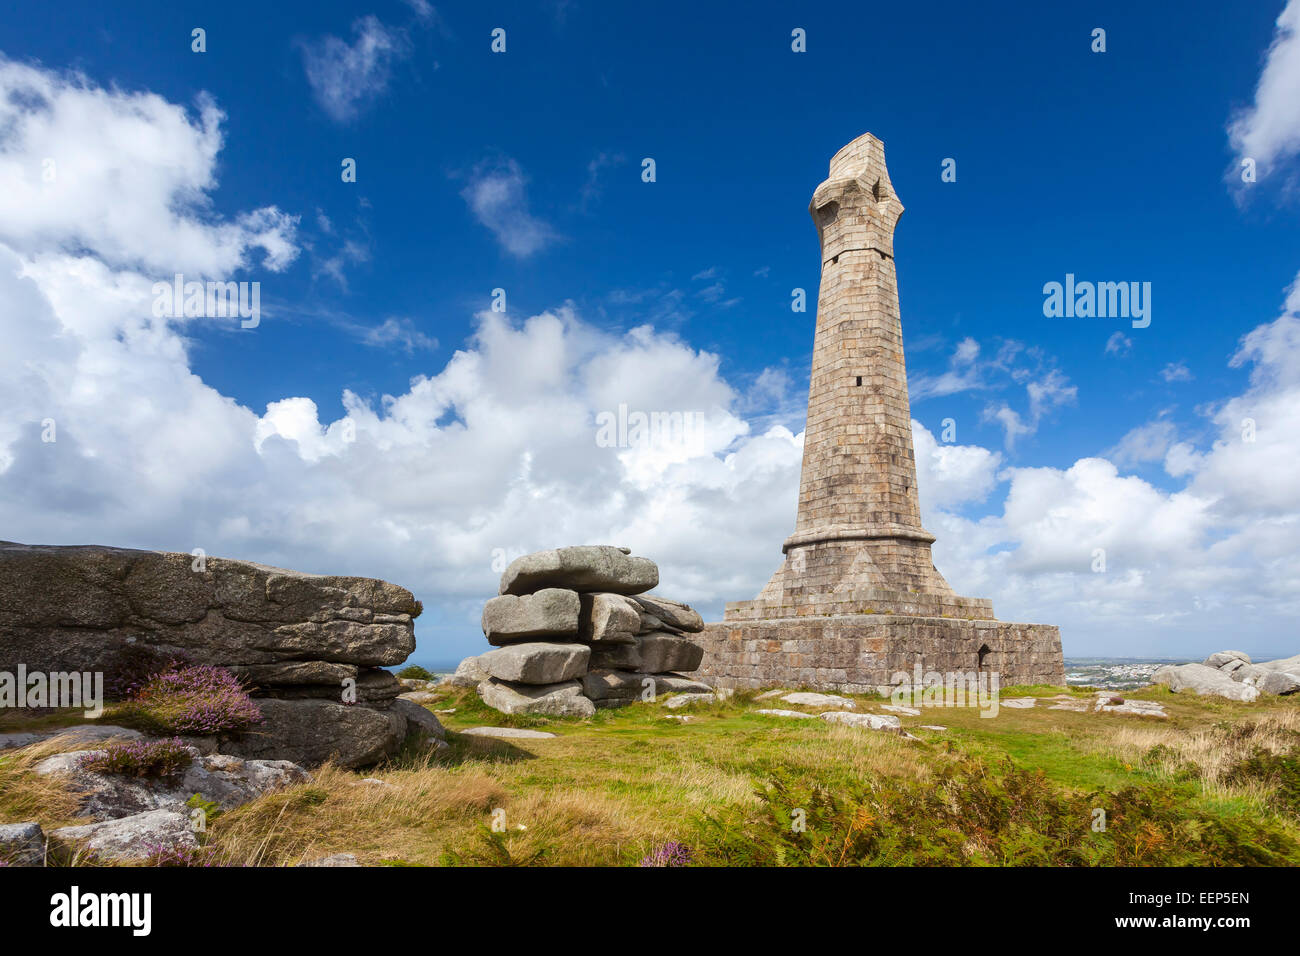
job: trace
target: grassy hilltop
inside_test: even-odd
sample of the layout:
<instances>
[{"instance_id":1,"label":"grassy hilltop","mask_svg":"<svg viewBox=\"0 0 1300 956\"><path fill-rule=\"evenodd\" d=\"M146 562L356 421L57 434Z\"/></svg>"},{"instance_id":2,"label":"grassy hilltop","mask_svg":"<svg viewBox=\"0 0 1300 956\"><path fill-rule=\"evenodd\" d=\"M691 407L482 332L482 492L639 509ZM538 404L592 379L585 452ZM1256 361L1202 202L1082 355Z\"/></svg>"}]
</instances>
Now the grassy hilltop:
<instances>
[{"instance_id":1,"label":"grassy hilltop","mask_svg":"<svg viewBox=\"0 0 1300 956\"><path fill-rule=\"evenodd\" d=\"M307 783L274 793L212 819L204 851L213 863L282 866L336 853L355 853L362 863L393 865L634 865L657 850L694 863L728 865L1300 865L1300 699L1272 698L1249 704L1179 695L1154 686L1125 696L1161 702L1169 719L1047 709L1048 701L981 719L978 709L930 708L902 723L918 740L827 723L754 714L757 707L801 708L739 692L728 700L670 711L655 703L602 712L589 721L504 716L483 706L472 691L445 689L429 707L441 711L451 747L437 755L414 751L363 774L325 766ZM49 780L27 772L47 744L0 758L0 819L39 819L47 828L70 823L72 800ZM489 739L456 733L480 725L529 727L555 733L554 739ZM1002 697L1060 694L1060 689L1017 688ZM879 712L880 699L858 697L858 711Z\"/></svg>"}]
</instances>

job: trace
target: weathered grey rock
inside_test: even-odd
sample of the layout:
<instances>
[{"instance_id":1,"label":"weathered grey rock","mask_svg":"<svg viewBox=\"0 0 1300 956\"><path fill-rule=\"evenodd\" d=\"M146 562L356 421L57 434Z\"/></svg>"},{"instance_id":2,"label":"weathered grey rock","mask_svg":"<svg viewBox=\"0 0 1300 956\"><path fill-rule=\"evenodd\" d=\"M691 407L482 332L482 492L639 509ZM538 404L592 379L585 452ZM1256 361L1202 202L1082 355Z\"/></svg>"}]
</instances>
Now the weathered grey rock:
<instances>
[{"instance_id":1,"label":"weathered grey rock","mask_svg":"<svg viewBox=\"0 0 1300 956\"><path fill-rule=\"evenodd\" d=\"M145 647L163 656L181 653L196 664L245 665L307 659L374 666L402 663L415 647L412 620L422 609L408 590L377 579L307 574L235 560L207 557L203 570L195 571L193 555L90 546L33 546L0 541L0 670L13 670L20 661L33 671L101 671L112 676L131 647Z\"/></svg>"},{"instance_id":2,"label":"weathered grey rock","mask_svg":"<svg viewBox=\"0 0 1300 956\"><path fill-rule=\"evenodd\" d=\"M875 730L898 734L902 733L901 723L898 717L890 715L880 715L861 713L854 713L843 711L829 711L819 715L821 719L829 723L841 724L863 729Z\"/></svg>"},{"instance_id":3,"label":"weathered grey rock","mask_svg":"<svg viewBox=\"0 0 1300 956\"><path fill-rule=\"evenodd\" d=\"M1096 712L1147 717L1164 718L1169 717L1162 706L1157 702L1110 698L1102 698L1097 701Z\"/></svg>"},{"instance_id":4,"label":"weathered grey rock","mask_svg":"<svg viewBox=\"0 0 1300 956\"><path fill-rule=\"evenodd\" d=\"M640 673L689 672L697 669L703 657L703 648L692 640L664 632L655 632L635 637L635 643L610 646L592 645L591 667L632 671Z\"/></svg>"},{"instance_id":5,"label":"weathered grey rock","mask_svg":"<svg viewBox=\"0 0 1300 956\"><path fill-rule=\"evenodd\" d=\"M446 732L437 717L427 709L419 704L405 699L399 698L390 705L390 710L405 717L408 725L408 735L415 733L421 733L439 740L445 740Z\"/></svg>"},{"instance_id":6,"label":"weathered grey rock","mask_svg":"<svg viewBox=\"0 0 1300 956\"><path fill-rule=\"evenodd\" d=\"M1216 668L1201 664L1191 663L1182 665L1167 665L1158 669L1151 677L1153 683L1166 685L1173 691L1190 690L1200 696L1212 695L1245 702L1255 701L1260 690L1248 684L1236 681Z\"/></svg>"},{"instance_id":7,"label":"weathered grey rock","mask_svg":"<svg viewBox=\"0 0 1300 956\"><path fill-rule=\"evenodd\" d=\"M170 807L179 809L196 793L226 809L232 809L274 789L306 781L310 778L301 767L287 761L243 760L237 757L219 754L203 756L192 750L193 762L183 771L171 777L150 778L85 770L80 765L82 759L103 752L90 750L57 754L42 761L33 768L37 774L61 777L71 789L81 792L79 812L96 820L115 819L152 810Z\"/></svg>"},{"instance_id":8,"label":"weathered grey rock","mask_svg":"<svg viewBox=\"0 0 1300 956\"><path fill-rule=\"evenodd\" d=\"M579 627L579 639L588 642L598 642L606 644L632 644L641 628L641 615L639 606L633 599L620 594L604 593L585 593L580 595L581 608Z\"/></svg>"},{"instance_id":9,"label":"weathered grey rock","mask_svg":"<svg viewBox=\"0 0 1300 956\"><path fill-rule=\"evenodd\" d=\"M811 719L818 719L816 715L803 712L780 709L756 709L754 713L770 716L788 718Z\"/></svg>"},{"instance_id":10,"label":"weathered grey rock","mask_svg":"<svg viewBox=\"0 0 1300 956\"><path fill-rule=\"evenodd\" d=\"M1300 691L1300 656L1248 665L1232 673L1233 679L1254 685L1261 693L1277 695L1291 694Z\"/></svg>"},{"instance_id":11,"label":"weathered grey rock","mask_svg":"<svg viewBox=\"0 0 1300 956\"><path fill-rule=\"evenodd\" d=\"M171 809L156 809L121 818L82 826L59 828L50 833L52 841L73 846L79 846L105 861L131 861L144 859L158 849L197 850L198 842L187 814Z\"/></svg>"},{"instance_id":12,"label":"weathered grey rock","mask_svg":"<svg viewBox=\"0 0 1300 956\"><path fill-rule=\"evenodd\" d=\"M699 703L715 703L718 699L715 693L691 693L681 694L667 698L662 704L669 709L675 709Z\"/></svg>"},{"instance_id":13,"label":"weathered grey rock","mask_svg":"<svg viewBox=\"0 0 1300 956\"><path fill-rule=\"evenodd\" d=\"M1207 666L1219 668L1234 660L1238 660L1245 664L1250 664L1251 660L1249 656L1242 652L1234 650L1228 650L1212 654L1203 662Z\"/></svg>"},{"instance_id":14,"label":"weathered grey rock","mask_svg":"<svg viewBox=\"0 0 1300 956\"><path fill-rule=\"evenodd\" d=\"M778 688L776 689L772 689L759 694L753 699L757 700L764 700L782 696L792 692L787 689Z\"/></svg>"},{"instance_id":15,"label":"weathered grey rock","mask_svg":"<svg viewBox=\"0 0 1300 956\"><path fill-rule=\"evenodd\" d=\"M632 595L651 590L658 584L658 568L650 559L629 556L628 549L606 546L574 546L538 552L518 558L508 566L501 579L499 594L519 595L532 593L545 588L563 588L587 592L609 592Z\"/></svg>"},{"instance_id":16,"label":"weathered grey rock","mask_svg":"<svg viewBox=\"0 0 1300 956\"><path fill-rule=\"evenodd\" d=\"M413 691L398 695L398 700L408 701L415 704L422 706L429 703L434 703L438 701L441 695L435 692L427 691Z\"/></svg>"},{"instance_id":17,"label":"weathered grey rock","mask_svg":"<svg viewBox=\"0 0 1300 956\"><path fill-rule=\"evenodd\" d=\"M999 706L1014 709L1032 709L1036 704L1036 698L1028 697L1026 698L999 698Z\"/></svg>"},{"instance_id":18,"label":"weathered grey rock","mask_svg":"<svg viewBox=\"0 0 1300 956\"><path fill-rule=\"evenodd\" d=\"M589 645L577 643L545 642L520 642L485 653L478 658L478 666L491 677L504 681L536 685L553 684L577 678L586 673L591 652Z\"/></svg>"},{"instance_id":19,"label":"weathered grey rock","mask_svg":"<svg viewBox=\"0 0 1300 956\"><path fill-rule=\"evenodd\" d=\"M534 593L523 595L504 595L490 599L484 606L481 622L484 633L490 643L497 645L546 637L577 637L579 628L580 600L576 591L554 588L545 588Z\"/></svg>"},{"instance_id":20,"label":"weathered grey rock","mask_svg":"<svg viewBox=\"0 0 1300 956\"><path fill-rule=\"evenodd\" d=\"M1262 693L1276 695L1287 695L1292 694L1300 690L1300 667L1295 672L1277 671L1267 671L1256 679L1255 686Z\"/></svg>"},{"instance_id":21,"label":"weathered grey rock","mask_svg":"<svg viewBox=\"0 0 1300 956\"><path fill-rule=\"evenodd\" d=\"M1260 662L1257 666L1267 669L1290 672L1300 672L1300 655L1264 662Z\"/></svg>"},{"instance_id":22,"label":"weathered grey rock","mask_svg":"<svg viewBox=\"0 0 1300 956\"><path fill-rule=\"evenodd\" d=\"M554 716L590 717L596 712L592 701L582 695L581 684L575 680L548 685L509 684L493 678L479 685L478 692L484 703L503 713L512 714L540 714Z\"/></svg>"},{"instance_id":23,"label":"weathered grey rock","mask_svg":"<svg viewBox=\"0 0 1300 956\"><path fill-rule=\"evenodd\" d=\"M330 700L348 703L344 698L345 693L355 693L355 702L371 704L385 704L398 696L401 691L400 683L391 672L381 669L363 669L355 679L355 683L347 686L341 684L306 684L275 686L263 688L256 694L259 698L268 697L290 700L311 699Z\"/></svg>"},{"instance_id":24,"label":"weathered grey rock","mask_svg":"<svg viewBox=\"0 0 1300 956\"><path fill-rule=\"evenodd\" d=\"M509 739L535 739L554 738L558 735L552 733L521 728L499 727L473 727L460 732L472 736Z\"/></svg>"},{"instance_id":25,"label":"weathered grey rock","mask_svg":"<svg viewBox=\"0 0 1300 956\"><path fill-rule=\"evenodd\" d=\"M680 631L695 633L704 631L704 623L701 615L688 605L654 595L638 595L634 600L647 614L652 615L665 625Z\"/></svg>"},{"instance_id":26,"label":"weathered grey rock","mask_svg":"<svg viewBox=\"0 0 1300 956\"><path fill-rule=\"evenodd\" d=\"M478 664L476 655L462 660L453 674L442 679L441 683L463 688L475 688L482 682L490 677Z\"/></svg>"},{"instance_id":27,"label":"weathered grey rock","mask_svg":"<svg viewBox=\"0 0 1300 956\"><path fill-rule=\"evenodd\" d=\"M819 707L836 707L848 709L856 708L856 703L850 699L836 695L823 694L814 692L796 692L784 695L780 699L786 702L802 706Z\"/></svg>"},{"instance_id":28,"label":"weathered grey rock","mask_svg":"<svg viewBox=\"0 0 1300 956\"><path fill-rule=\"evenodd\" d=\"M37 821L11 824L0 824L0 863L18 867L42 866L44 862L46 841L42 828Z\"/></svg>"},{"instance_id":29,"label":"weathered grey rock","mask_svg":"<svg viewBox=\"0 0 1300 956\"><path fill-rule=\"evenodd\" d=\"M591 670L581 678L584 695L597 702L615 700L629 702L641 699L650 699L668 693L711 693L713 689L709 685L673 673L647 674L601 668Z\"/></svg>"},{"instance_id":30,"label":"weathered grey rock","mask_svg":"<svg viewBox=\"0 0 1300 956\"><path fill-rule=\"evenodd\" d=\"M1057 703L1050 706L1048 710L1058 710L1087 713L1090 709L1090 702L1083 699L1061 699Z\"/></svg>"},{"instance_id":31,"label":"weathered grey rock","mask_svg":"<svg viewBox=\"0 0 1300 956\"><path fill-rule=\"evenodd\" d=\"M247 687L254 689L267 686L325 685L337 688L347 679L357 679L360 670L356 665L333 663L325 661L288 661L279 663L244 665L230 665L226 668Z\"/></svg>"},{"instance_id":32,"label":"weathered grey rock","mask_svg":"<svg viewBox=\"0 0 1300 956\"><path fill-rule=\"evenodd\" d=\"M243 734L220 736L216 749L248 759L269 759L286 760L308 767L316 766L333 757L336 763L348 769L369 766L397 754L407 733L407 720L400 711L367 706L363 704L347 705L334 701L314 699L290 700L264 698L257 700L265 721Z\"/></svg>"},{"instance_id":33,"label":"weathered grey rock","mask_svg":"<svg viewBox=\"0 0 1300 956\"><path fill-rule=\"evenodd\" d=\"M38 732L26 732L0 735L0 750L20 748L57 737L63 737L67 739L69 746L80 746L112 739L129 740L141 738L143 734L136 730L109 724L81 724Z\"/></svg>"}]
</instances>

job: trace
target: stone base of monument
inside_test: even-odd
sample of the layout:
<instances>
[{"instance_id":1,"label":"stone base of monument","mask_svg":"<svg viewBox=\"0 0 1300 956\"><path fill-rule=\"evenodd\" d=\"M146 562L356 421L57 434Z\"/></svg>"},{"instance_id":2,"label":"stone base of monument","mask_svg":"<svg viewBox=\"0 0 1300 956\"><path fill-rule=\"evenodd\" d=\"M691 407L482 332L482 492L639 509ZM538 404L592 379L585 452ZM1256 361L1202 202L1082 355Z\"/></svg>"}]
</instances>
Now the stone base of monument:
<instances>
[{"instance_id":1,"label":"stone base of monument","mask_svg":"<svg viewBox=\"0 0 1300 956\"><path fill-rule=\"evenodd\" d=\"M1031 684L1066 685L1060 637L1057 626L980 620L877 614L861 614L710 623L695 638L705 651L701 668L691 675L717 688L758 688L776 686L798 686L849 693L875 693L900 684L913 684L918 664L922 673L997 673L1000 687Z\"/></svg>"}]
</instances>

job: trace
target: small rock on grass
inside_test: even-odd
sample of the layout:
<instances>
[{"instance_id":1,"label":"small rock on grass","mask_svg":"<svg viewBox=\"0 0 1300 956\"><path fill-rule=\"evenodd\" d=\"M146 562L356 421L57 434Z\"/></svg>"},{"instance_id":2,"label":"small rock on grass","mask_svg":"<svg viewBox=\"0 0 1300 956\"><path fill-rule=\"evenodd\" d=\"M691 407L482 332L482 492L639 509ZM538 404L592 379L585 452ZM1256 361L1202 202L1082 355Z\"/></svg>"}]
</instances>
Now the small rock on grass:
<instances>
[{"instance_id":1,"label":"small rock on grass","mask_svg":"<svg viewBox=\"0 0 1300 956\"><path fill-rule=\"evenodd\" d=\"M813 692L796 692L784 695L781 699L785 702L802 706L823 707L838 707L846 709L852 709L856 707L856 702L842 696L822 694Z\"/></svg>"},{"instance_id":2,"label":"small rock on grass","mask_svg":"<svg viewBox=\"0 0 1300 956\"><path fill-rule=\"evenodd\" d=\"M473 736L497 738L515 738L532 739L553 738L558 735L552 733L521 728L499 727L489 727L485 726L470 728L460 731L460 733Z\"/></svg>"},{"instance_id":3,"label":"small rock on grass","mask_svg":"<svg viewBox=\"0 0 1300 956\"><path fill-rule=\"evenodd\" d=\"M1090 701L1083 699L1079 699L1067 700L1063 699L1051 706L1049 710L1060 710L1076 712L1088 712L1090 709Z\"/></svg>"},{"instance_id":4,"label":"small rock on grass","mask_svg":"<svg viewBox=\"0 0 1300 956\"><path fill-rule=\"evenodd\" d=\"M902 733L901 723L898 717L890 715L882 715L855 713L850 713L842 711L829 711L819 715L821 719L830 723L842 724L863 729L878 730L898 734Z\"/></svg>"},{"instance_id":5,"label":"small rock on grass","mask_svg":"<svg viewBox=\"0 0 1300 956\"><path fill-rule=\"evenodd\" d=\"M999 707L1004 707L1014 709L1031 709L1035 707L1037 698L1027 697L1025 698L999 698L998 703Z\"/></svg>"},{"instance_id":6,"label":"small rock on grass","mask_svg":"<svg viewBox=\"0 0 1300 956\"><path fill-rule=\"evenodd\" d=\"M199 845L192 828L188 814L170 809L157 809L129 816L83 826L65 827L52 831L51 838L59 842L81 846L99 858L108 861L134 861L146 859L157 850L196 850Z\"/></svg>"},{"instance_id":7,"label":"small rock on grass","mask_svg":"<svg viewBox=\"0 0 1300 956\"><path fill-rule=\"evenodd\" d=\"M770 716L789 718L817 719L816 715L795 711L780 709L756 709L754 713Z\"/></svg>"},{"instance_id":8,"label":"small rock on grass","mask_svg":"<svg viewBox=\"0 0 1300 956\"><path fill-rule=\"evenodd\" d=\"M0 860L10 866L40 866L44 863L46 839L40 824L34 821L14 824L0 824Z\"/></svg>"},{"instance_id":9,"label":"small rock on grass","mask_svg":"<svg viewBox=\"0 0 1300 956\"><path fill-rule=\"evenodd\" d=\"M663 702L665 706L671 709L675 709L697 703L712 703L717 702L718 698L714 693L688 693L674 696L667 699Z\"/></svg>"}]
</instances>

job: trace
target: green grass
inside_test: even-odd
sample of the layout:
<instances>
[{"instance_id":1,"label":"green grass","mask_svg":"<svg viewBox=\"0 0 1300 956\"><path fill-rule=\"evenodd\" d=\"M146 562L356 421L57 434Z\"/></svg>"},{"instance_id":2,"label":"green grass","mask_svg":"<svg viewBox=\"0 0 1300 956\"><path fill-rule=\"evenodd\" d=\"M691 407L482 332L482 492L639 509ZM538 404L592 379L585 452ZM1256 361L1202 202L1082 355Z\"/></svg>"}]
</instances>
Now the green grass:
<instances>
[{"instance_id":1,"label":"green grass","mask_svg":"<svg viewBox=\"0 0 1300 956\"><path fill-rule=\"evenodd\" d=\"M1273 698L1250 704L1176 695L1156 687L1120 696L1161 701L1170 719L1049 710L1044 700L1031 709L1002 708L996 718L981 718L978 708L924 708L921 716L900 718L919 740L835 725L755 714L757 706L815 711L741 693L719 702L670 711L649 702L597 713L592 720L503 715L484 706L472 691L442 689L436 704L452 747L436 757L413 748L383 767L357 774L324 767L311 783L273 793L211 821L209 843L220 860L239 864L282 865L347 851L371 865L633 865L662 843L679 839L695 847L697 862L745 863L748 844L769 853L766 863L1049 863L1056 865L1213 862L1300 863L1300 771L1300 699ZM784 822L766 813L774 788L825 801L821 852L797 842L775 855ZM0 810L20 808L50 826L67 822L60 805L34 793L28 760L0 760ZM1122 822L1103 840L1072 829L1095 800L1102 798ZM554 739L491 739L457 733L480 724L550 730ZM1003 697L1061 694L1059 688L1012 688ZM857 710L880 713L880 697L859 696ZM495 834L489 827L494 809L504 811L508 830ZM849 840L853 853L830 850L830 838ZM951 803L969 810L936 824ZM392 786L359 785L361 776L376 776ZM919 724L943 724L945 732L920 731ZM948 793L952 801L936 805L935 793Z\"/></svg>"}]
</instances>

